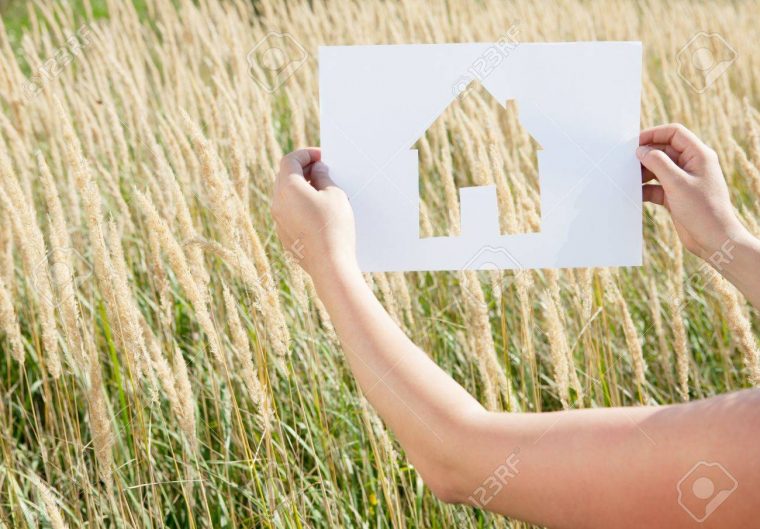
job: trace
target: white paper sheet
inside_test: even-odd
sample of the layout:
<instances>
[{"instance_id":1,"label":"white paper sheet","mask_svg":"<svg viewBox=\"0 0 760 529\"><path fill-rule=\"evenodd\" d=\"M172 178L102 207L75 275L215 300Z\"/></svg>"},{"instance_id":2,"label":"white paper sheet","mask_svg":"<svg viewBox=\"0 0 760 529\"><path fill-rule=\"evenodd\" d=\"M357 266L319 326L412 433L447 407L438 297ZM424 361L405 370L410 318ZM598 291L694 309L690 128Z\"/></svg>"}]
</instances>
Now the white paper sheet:
<instances>
[{"instance_id":1,"label":"white paper sheet","mask_svg":"<svg viewBox=\"0 0 760 529\"><path fill-rule=\"evenodd\" d=\"M478 81L501 103L516 99L521 123L541 146L538 156L541 216L540 233L499 235L495 187L460 188L461 228L460 236L420 238L418 154L413 145L456 98L473 67L494 54L494 43L320 47L319 57L321 120L321 146L334 181L347 192L355 213L358 257L362 271L381 271L546 268L640 265L642 260L641 184L639 163L634 155L638 144L642 46L637 42L578 42L516 45Z\"/></svg>"}]
</instances>

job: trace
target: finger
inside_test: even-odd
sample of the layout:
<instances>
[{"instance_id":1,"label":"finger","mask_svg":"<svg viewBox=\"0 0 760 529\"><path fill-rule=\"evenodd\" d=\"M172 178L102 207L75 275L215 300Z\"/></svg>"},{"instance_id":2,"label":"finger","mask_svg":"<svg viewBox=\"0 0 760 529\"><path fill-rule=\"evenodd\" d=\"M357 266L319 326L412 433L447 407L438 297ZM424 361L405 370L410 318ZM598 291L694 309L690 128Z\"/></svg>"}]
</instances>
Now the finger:
<instances>
[{"instance_id":1,"label":"finger","mask_svg":"<svg viewBox=\"0 0 760 529\"><path fill-rule=\"evenodd\" d=\"M651 171L656 179L665 184L673 182L676 179L681 177L685 174L681 168L663 151L646 146L641 146L636 149L636 154L643 167Z\"/></svg>"},{"instance_id":2,"label":"finger","mask_svg":"<svg viewBox=\"0 0 760 529\"><path fill-rule=\"evenodd\" d=\"M659 205L664 205L665 197L665 193L663 188L659 185L642 185L642 197L645 202L653 203Z\"/></svg>"},{"instance_id":3,"label":"finger","mask_svg":"<svg viewBox=\"0 0 760 529\"><path fill-rule=\"evenodd\" d=\"M317 161L321 158L321 151L317 148L307 148L291 152L283 157L280 163L280 170L275 183L276 188L286 184L292 184L298 187L308 188L304 175L310 165Z\"/></svg>"},{"instance_id":4,"label":"finger","mask_svg":"<svg viewBox=\"0 0 760 529\"><path fill-rule=\"evenodd\" d=\"M682 153L675 149L672 145L668 144L648 144L645 146L655 149L660 150L664 152L677 164L679 164L679 160Z\"/></svg>"},{"instance_id":5,"label":"finger","mask_svg":"<svg viewBox=\"0 0 760 529\"><path fill-rule=\"evenodd\" d=\"M678 153L683 152L690 148L701 148L705 146L701 140L691 131L681 124L667 124L646 129L640 132L639 145L660 144L671 145Z\"/></svg>"},{"instance_id":6,"label":"finger","mask_svg":"<svg viewBox=\"0 0 760 529\"><path fill-rule=\"evenodd\" d=\"M321 152L320 148L310 147L308 148L300 149L292 152L286 155L282 158L280 167L282 172L303 173L304 168L313 163L321 159Z\"/></svg>"},{"instance_id":7,"label":"finger","mask_svg":"<svg viewBox=\"0 0 760 529\"><path fill-rule=\"evenodd\" d=\"M671 160L681 167L680 160L680 155L671 145L654 144L645 146L665 152ZM657 180L657 176L650 170L642 166L641 170L642 180L642 184L653 180Z\"/></svg>"},{"instance_id":8,"label":"finger","mask_svg":"<svg viewBox=\"0 0 760 529\"><path fill-rule=\"evenodd\" d=\"M313 187L319 191L324 190L330 187L337 187L329 175L329 169L327 165L320 161L318 161L312 166L310 176L310 181Z\"/></svg>"}]
</instances>

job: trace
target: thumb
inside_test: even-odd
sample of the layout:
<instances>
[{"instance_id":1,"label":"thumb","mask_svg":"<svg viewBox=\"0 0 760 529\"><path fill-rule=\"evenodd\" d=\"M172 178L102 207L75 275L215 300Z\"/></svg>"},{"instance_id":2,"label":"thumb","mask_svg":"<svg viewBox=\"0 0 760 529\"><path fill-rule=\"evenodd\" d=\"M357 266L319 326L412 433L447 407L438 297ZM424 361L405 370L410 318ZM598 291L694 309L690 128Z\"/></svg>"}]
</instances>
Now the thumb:
<instances>
[{"instance_id":1,"label":"thumb","mask_svg":"<svg viewBox=\"0 0 760 529\"><path fill-rule=\"evenodd\" d=\"M644 145L637 148L636 155L643 167L649 170L664 185L673 184L675 180L684 176L684 172L664 151L647 145Z\"/></svg>"},{"instance_id":2,"label":"thumb","mask_svg":"<svg viewBox=\"0 0 760 529\"><path fill-rule=\"evenodd\" d=\"M329 175L329 167L321 161L317 161L312 166L310 174L310 180L313 187L318 190L322 190L335 185Z\"/></svg>"}]
</instances>

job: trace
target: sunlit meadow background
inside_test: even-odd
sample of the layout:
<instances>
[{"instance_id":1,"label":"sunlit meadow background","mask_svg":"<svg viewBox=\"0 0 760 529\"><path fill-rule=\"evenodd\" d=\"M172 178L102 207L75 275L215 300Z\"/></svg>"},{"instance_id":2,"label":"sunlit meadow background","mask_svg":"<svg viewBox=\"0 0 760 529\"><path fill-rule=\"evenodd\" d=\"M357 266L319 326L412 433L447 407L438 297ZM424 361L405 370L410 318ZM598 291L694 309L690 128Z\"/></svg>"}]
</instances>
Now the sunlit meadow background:
<instances>
[{"instance_id":1,"label":"sunlit meadow background","mask_svg":"<svg viewBox=\"0 0 760 529\"><path fill-rule=\"evenodd\" d=\"M736 208L747 226L757 234L760 185L759 52L755 2L606 2L388 1L273 2L160 0L134 2L85 0L73 2L3 2L0 48L0 527L522 527L519 523L468 508L443 505L430 494L392 436L357 390L327 317L310 284L276 240L267 207L280 155L299 146L319 144L317 45L496 41L513 25L517 41L643 40L642 127L676 120L693 129L718 152ZM470 273L373 274L367 277L388 310L418 344L490 409L525 412L587 407L655 405L686 401L750 386L758 382L757 315L731 287L702 269L681 247L666 214L646 206L644 267L627 269ZM475 116L490 104L476 93L462 97L457 111L421 141L423 233L457 231L456 185L498 182L504 231L535 231L539 219L534 156L512 113L493 118L485 128ZM295 74L281 78L247 55L271 31L290 34L307 55ZM725 41L712 39L713 54L734 61L709 86L690 61L698 47L689 41L698 31L717 32Z\"/></svg>"}]
</instances>

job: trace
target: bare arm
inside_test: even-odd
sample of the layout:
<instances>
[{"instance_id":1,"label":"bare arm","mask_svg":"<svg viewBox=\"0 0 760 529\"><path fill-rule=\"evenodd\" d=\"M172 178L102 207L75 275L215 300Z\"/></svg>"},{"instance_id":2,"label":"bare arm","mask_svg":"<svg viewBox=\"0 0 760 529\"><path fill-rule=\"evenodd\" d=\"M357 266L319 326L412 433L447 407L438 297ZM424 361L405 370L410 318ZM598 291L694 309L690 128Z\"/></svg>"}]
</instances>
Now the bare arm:
<instances>
[{"instance_id":1,"label":"bare arm","mask_svg":"<svg viewBox=\"0 0 760 529\"><path fill-rule=\"evenodd\" d=\"M432 491L444 501L465 503L550 527L694 527L694 517L709 515L705 527L747 527L760 513L760 459L756 443L760 429L760 391L748 391L684 405L568 411L536 414L489 413L402 333L374 297L358 270L353 267L315 278L318 292L330 313L353 372L368 399L394 433ZM701 478L709 478L715 487L731 492L726 504L708 513L708 502L694 495L694 483ZM683 499L678 502L678 482L682 480ZM742 486L732 491L734 480ZM718 462L722 467L707 466Z\"/></svg>"},{"instance_id":2,"label":"bare arm","mask_svg":"<svg viewBox=\"0 0 760 529\"><path fill-rule=\"evenodd\" d=\"M297 240L303 249L302 267L312 276L319 295L331 316L353 372L368 399L394 433L432 491L445 501L466 503L551 527L693 527L703 502L690 482L705 476L719 489L736 481L739 485L707 519L704 527L746 527L760 515L760 462L755 442L760 431L760 392L747 391L690 404L657 408L620 408L533 414L489 413L402 333L369 290L356 265L352 213L345 195L331 182L317 148L290 153L283 161L272 205L280 239L288 248ZM719 474L701 475L718 467L699 464L719 462L731 476L727 482ZM686 495L679 504L677 485L683 477Z\"/></svg>"}]
</instances>

